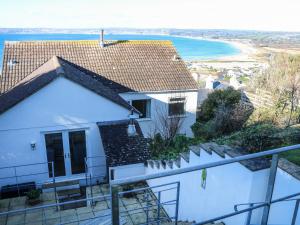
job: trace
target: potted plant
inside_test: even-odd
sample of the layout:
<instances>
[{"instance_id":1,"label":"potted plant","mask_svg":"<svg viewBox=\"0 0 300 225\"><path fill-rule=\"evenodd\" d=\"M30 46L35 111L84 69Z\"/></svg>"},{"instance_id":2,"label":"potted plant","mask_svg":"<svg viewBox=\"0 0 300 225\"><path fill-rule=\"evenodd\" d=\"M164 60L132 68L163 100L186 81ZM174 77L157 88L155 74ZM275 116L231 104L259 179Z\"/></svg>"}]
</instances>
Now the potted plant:
<instances>
[{"instance_id":1,"label":"potted plant","mask_svg":"<svg viewBox=\"0 0 300 225\"><path fill-rule=\"evenodd\" d=\"M136 192L128 192L126 191L131 191L135 188L134 185L130 184L123 186L122 190L123 192L127 192L128 193L124 193L123 196L125 198L132 198L136 196Z\"/></svg>"},{"instance_id":2,"label":"potted plant","mask_svg":"<svg viewBox=\"0 0 300 225\"><path fill-rule=\"evenodd\" d=\"M32 189L34 190L29 190L31 191L27 192L26 197L27 195L27 203L30 205L35 205L40 203L41 202L40 198L40 194L41 194L40 190L36 189Z\"/></svg>"}]
</instances>

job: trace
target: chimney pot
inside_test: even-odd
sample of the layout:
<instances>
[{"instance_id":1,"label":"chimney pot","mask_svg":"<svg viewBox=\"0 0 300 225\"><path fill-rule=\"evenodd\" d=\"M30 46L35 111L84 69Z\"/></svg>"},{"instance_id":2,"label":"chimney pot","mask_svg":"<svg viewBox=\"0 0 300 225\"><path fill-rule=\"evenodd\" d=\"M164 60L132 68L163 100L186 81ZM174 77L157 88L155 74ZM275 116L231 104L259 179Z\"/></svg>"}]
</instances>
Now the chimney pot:
<instances>
[{"instance_id":1,"label":"chimney pot","mask_svg":"<svg viewBox=\"0 0 300 225\"><path fill-rule=\"evenodd\" d=\"M101 29L100 41L100 45L102 49L104 46L104 31L105 30Z\"/></svg>"}]
</instances>

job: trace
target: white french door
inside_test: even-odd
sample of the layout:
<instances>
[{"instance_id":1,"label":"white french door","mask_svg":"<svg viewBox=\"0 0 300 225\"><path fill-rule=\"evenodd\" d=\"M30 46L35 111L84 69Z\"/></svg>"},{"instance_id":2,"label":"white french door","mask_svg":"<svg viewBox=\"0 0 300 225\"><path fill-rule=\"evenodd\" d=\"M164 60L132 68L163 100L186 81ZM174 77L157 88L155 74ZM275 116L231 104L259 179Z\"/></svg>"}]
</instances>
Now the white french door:
<instances>
[{"instance_id":1,"label":"white french door","mask_svg":"<svg viewBox=\"0 0 300 225\"><path fill-rule=\"evenodd\" d=\"M77 174L81 174L85 172L86 143L86 137L85 130L78 130L74 131L65 131L49 133L45 133L45 141L46 145L47 159L49 163L48 170L49 168L49 177L53 177L53 170L50 162L54 162L54 174L57 178L57 176L71 176Z\"/></svg>"}]
</instances>

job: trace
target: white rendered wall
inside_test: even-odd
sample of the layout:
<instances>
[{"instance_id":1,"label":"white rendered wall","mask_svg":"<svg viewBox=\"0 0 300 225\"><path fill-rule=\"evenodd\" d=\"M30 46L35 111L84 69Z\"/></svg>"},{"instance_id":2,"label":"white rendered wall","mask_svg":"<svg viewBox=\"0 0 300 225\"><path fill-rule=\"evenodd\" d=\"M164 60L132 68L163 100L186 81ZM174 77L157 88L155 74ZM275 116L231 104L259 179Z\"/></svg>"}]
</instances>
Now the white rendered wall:
<instances>
[{"instance_id":1,"label":"white rendered wall","mask_svg":"<svg viewBox=\"0 0 300 225\"><path fill-rule=\"evenodd\" d=\"M145 167L143 163L139 163L135 164L131 164L122 166L111 167L109 168L110 172L110 176L111 174L112 169L113 171L115 181L116 179L120 179L130 177L141 175L144 175L145 173ZM111 181L111 176L110 179Z\"/></svg>"},{"instance_id":2,"label":"white rendered wall","mask_svg":"<svg viewBox=\"0 0 300 225\"><path fill-rule=\"evenodd\" d=\"M140 119L138 120L143 132L144 136L151 136L157 131L156 127L160 127L161 123L159 121L159 115L167 115L168 111L168 104L169 98L174 97L186 97L186 106L185 104L186 115L182 119L183 123L181 128L180 133L185 134L188 136L194 136L190 127L196 122L197 97L198 96L197 91L192 92L184 92L178 93L163 92L157 93L123 93L119 95L127 101L135 100L140 99L151 99L151 118Z\"/></svg>"},{"instance_id":3,"label":"white rendered wall","mask_svg":"<svg viewBox=\"0 0 300 225\"><path fill-rule=\"evenodd\" d=\"M198 222L209 219L229 213L234 212L234 205L239 203L260 202L264 201L269 177L269 169L253 172L238 163L207 169L207 182L205 190L201 186L201 172L197 171L178 175L151 180L147 181L149 186L153 186L180 181L180 186L179 219ZM274 192L273 199L300 192L300 181L278 168ZM295 202L289 202L287 203L280 203L276 205L272 205L269 220L269 224L276 225L291 224L291 221L294 208ZM190 161L188 164L185 160L181 159L181 168L222 160L224 159L214 153L210 155L204 151L201 151L200 158L192 152L190 154ZM229 218L223 220L226 225L245 225L247 214L242 214L237 216ZM251 224L260 224L262 213L262 209L253 211ZM168 166L164 170L161 166L160 169L148 167L145 174L150 174L170 170ZM170 199L175 197L175 193L166 192L162 198L163 201ZM172 216L174 211L167 208L167 212ZM295 224L300 224L300 215L298 215L298 220ZM174 165L173 169L178 168ZM243 207L238 208L243 210Z\"/></svg>"},{"instance_id":4,"label":"white rendered wall","mask_svg":"<svg viewBox=\"0 0 300 225\"><path fill-rule=\"evenodd\" d=\"M65 78L59 78L7 111L0 115L0 167L12 166L47 162L47 158L44 137L44 132L84 129L86 130L87 154L88 157L99 156L97 164L101 164L105 166L105 159L102 147L100 135L96 122L127 119L130 112L126 109ZM18 173L25 174L41 172L47 172L46 164L33 167L24 167L18 168ZM0 170L0 177L13 175L13 169ZM48 174L33 177L35 180L40 181L48 178ZM103 176L107 173L105 169L98 168L96 173ZM36 142L36 149L33 151L30 146L31 141ZM32 180L32 177L22 177L19 182ZM14 184L15 179L9 180ZM5 180L5 184L9 181Z\"/></svg>"},{"instance_id":5,"label":"white rendered wall","mask_svg":"<svg viewBox=\"0 0 300 225\"><path fill-rule=\"evenodd\" d=\"M273 194L273 199L277 199L282 197L300 192L300 181L284 171L280 169L278 169L276 179L275 186ZM291 201L287 202L283 202L271 205L269 224L279 225L286 224L291 224L292 220L293 213L294 211L295 201ZM300 209L299 209L297 218L296 223L296 225L300 225ZM298 196L294 198L299 198L300 196Z\"/></svg>"}]
</instances>

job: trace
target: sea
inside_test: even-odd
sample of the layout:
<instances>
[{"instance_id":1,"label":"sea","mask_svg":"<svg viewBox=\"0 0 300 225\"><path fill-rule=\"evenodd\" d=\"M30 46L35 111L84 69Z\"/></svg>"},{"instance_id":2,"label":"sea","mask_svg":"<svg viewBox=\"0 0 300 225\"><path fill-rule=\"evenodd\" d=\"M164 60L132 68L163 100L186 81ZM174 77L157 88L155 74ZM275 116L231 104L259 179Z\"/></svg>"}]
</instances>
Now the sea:
<instances>
[{"instance_id":1,"label":"sea","mask_svg":"<svg viewBox=\"0 0 300 225\"><path fill-rule=\"evenodd\" d=\"M240 50L234 46L228 43L217 41L201 39L197 39L181 37L164 35L150 35L128 34L107 34L104 39L111 40L168 40L172 41L180 55L183 59L187 61L198 60L208 60L222 58L220 57L235 55L240 53ZM99 39L99 35L95 34L63 34L59 33L51 34L50 33L44 34L40 33L36 34L7 34L3 33L5 34L0 34L0 68L2 67L3 49L5 41L19 41L42 40L94 40Z\"/></svg>"}]
</instances>

